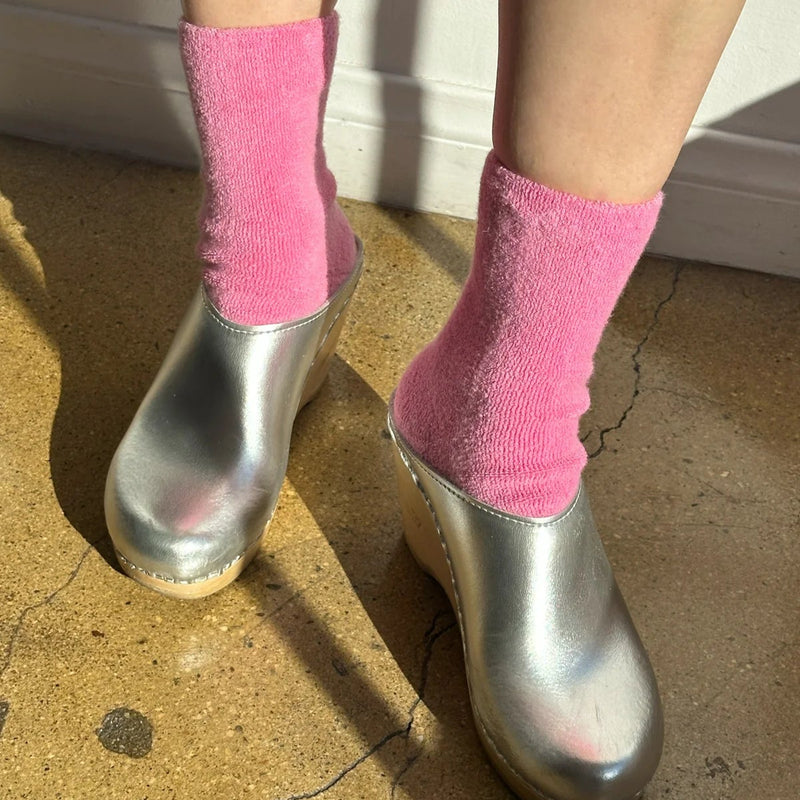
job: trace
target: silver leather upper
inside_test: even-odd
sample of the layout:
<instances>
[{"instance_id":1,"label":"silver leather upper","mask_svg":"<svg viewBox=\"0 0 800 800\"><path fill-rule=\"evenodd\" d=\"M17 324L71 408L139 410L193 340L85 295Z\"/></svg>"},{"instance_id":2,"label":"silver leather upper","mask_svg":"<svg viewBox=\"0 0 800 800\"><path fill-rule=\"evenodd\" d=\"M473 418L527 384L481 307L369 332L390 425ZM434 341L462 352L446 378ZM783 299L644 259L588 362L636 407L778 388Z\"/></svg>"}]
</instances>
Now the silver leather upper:
<instances>
[{"instance_id":1,"label":"silver leather upper","mask_svg":"<svg viewBox=\"0 0 800 800\"><path fill-rule=\"evenodd\" d=\"M427 466L396 430L390 416L390 427L403 459L432 510L449 563L463 641L469 689L477 726L490 755L513 788L530 787L550 798L561 800L627 800L640 792L655 770L661 754L663 731L662 711L654 674L614 578L595 526L584 486L564 513L545 519L526 519L497 511L466 494Z\"/></svg>"},{"instance_id":2,"label":"silver leather upper","mask_svg":"<svg viewBox=\"0 0 800 800\"><path fill-rule=\"evenodd\" d=\"M333 298L316 313L295 322L258 326L237 325L222 317L200 288L180 326L162 366L114 456L106 482L105 507L108 528L117 552L137 569L162 580L179 583L201 582L223 572L257 541L272 516L286 468L292 426L310 368L329 331L349 301L361 270L361 242L353 274Z\"/></svg>"}]
</instances>

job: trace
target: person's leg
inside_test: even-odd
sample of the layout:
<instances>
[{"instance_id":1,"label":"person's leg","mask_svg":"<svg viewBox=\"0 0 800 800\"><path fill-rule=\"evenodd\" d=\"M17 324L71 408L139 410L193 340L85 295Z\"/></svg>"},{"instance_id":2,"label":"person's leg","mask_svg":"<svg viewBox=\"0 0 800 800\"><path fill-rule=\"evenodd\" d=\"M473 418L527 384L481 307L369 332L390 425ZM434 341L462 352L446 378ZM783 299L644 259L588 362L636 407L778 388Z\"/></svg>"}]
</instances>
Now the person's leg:
<instances>
[{"instance_id":1,"label":"person's leg","mask_svg":"<svg viewBox=\"0 0 800 800\"><path fill-rule=\"evenodd\" d=\"M187 20L196 25L221 28L270 26L306 20L331 14L337 0L182 0L184 16Z\"/></svg>"},{"instance_id":2,"label":"person's leg","mask_svg":"<svg viewBox=\"0 0 800 800\"><path fill-rule=\"evenodd\" d=\"M501 509L526 516L544 516L562 511L575 494L587 455L578 439L578 420L589 404L587 385L601 332L655 225L661 201L659 190L669 173L714 68L741 9L744 0L663 0L651 4L628 0L501 0L499 60L494 125L494 151L488 158L482 181L475 260L467 285L448 323L434 342L416 358L400 382L394 402L395 420L403 435L434 468L479 499Z\"/></svg>"},{"instance_id":3,"label":"person's leg","mask_svg":"<svg viewBox=\"0 0 800 800\"><path fill-rule=\"evenodd\" d=\"M656 222L662 199L659 189L667 177L714 66L741 8L742 0L501 0L500 50L492 152L482 175L474 264L457 306L436 340L418 355L402 378L391 405L389 425L395 444L405 535L413 554L450 594L462 633L472 705L481 738L500 773L521 798L632 800L656 770L663 742L663 723L656 679L613 577L579 479L587 457L578 437L578 419L588 406L587 382L603 327Z\"/></svg>"},{"instance_id":4,"label":"person's leg","mask_svg":"<svg viewBox=\"0 0 800 800\"><path fill-rule=\"evenodd\" d=\"M184 0L185 17L179 27L181 50L201 143L205 197L200 217L199 255L204 267L204 282L212 302L228 320L251 325L279 322L304 317L320 307L347 277L354 265L355 239L335 199L336 183L326 164L322 144L322 124L338 34L338 17L332 12L334 0Z\"/></svg>"},{"instance_id":5,"label":"person's leg","mask_svg":"<svg viewBox=\"0 0 800 800\"><path fill-rule=\"evenodd\" d=\"M500 0L500 42L493 131L493 145L498 158L508 169L545 185L586 198L631 204L649 199L662 187L673 165L713 71L744 4L744 0L659 0L645 4L629 0Z\"/></svg>"},{"instance_id":6,"label":"person's leg","mask_svg":"<svg viewBox=\"0 0 800 800\"><path fill-rule=\"evenodd\" d=\"M196 291L160 370L115 453L106 480L105 510L108 529L122 568L142 584L172 596L191 598L209 595L236 578L255 554L276 506L285 471L294 416L315 395L327 373L350 299L361 272L361 247L335 200L336 183L326 165L322 144L322 120L336 47L338 20L330 2L267 0L187 0L179 29L180 45L201 144L205 193L200 219L199 255L203 264L203 288Z\"/></svg>"}]
</instances>

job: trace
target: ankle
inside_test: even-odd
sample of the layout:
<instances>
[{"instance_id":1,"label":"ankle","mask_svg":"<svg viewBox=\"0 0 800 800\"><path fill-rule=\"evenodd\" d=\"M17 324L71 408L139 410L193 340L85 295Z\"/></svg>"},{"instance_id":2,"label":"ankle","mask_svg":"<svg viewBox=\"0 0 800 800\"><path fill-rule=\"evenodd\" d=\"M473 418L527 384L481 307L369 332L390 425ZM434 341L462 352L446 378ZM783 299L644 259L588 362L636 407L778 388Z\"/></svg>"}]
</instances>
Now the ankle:
<instances>
[{"instance_id":1,"label":"ankle","mask_svg":"<svg viewBox=\"0 0 800 800\"><path fill-rule=\"evenodd\" d=\"M322 142L322 124L338 34L338 17L334 15L275 27L225 29L201 28L182 21L180 29L183 58L199 132L204 165L205 197L200 216L199 254L209 295L222 315L238 323L254 325L288 321L306 316L322 306L353 268L355 249L353 234L335 201L336 183L326 165Z\"/></svg>"},{"instance_id":2,"label":"ankle","mask_svg":"<svg viewBox=\"0 0 800 800\"><path fill-rule=\"evenodd\" d=\"M627 206L588 200L548 188L509 172L490 153L482 179L478 230L473 268L454 311L438 337L412 363L400 382L394 402L398 429L431 466L473 496L505 511L530 517L548 516L564 509L575 495L586 456L578 437L578 421L589 405L587 383L592 371L593 355L611 311L655 224L661 202L660 194L643 205Z\"/></svg>"}]
</instances>

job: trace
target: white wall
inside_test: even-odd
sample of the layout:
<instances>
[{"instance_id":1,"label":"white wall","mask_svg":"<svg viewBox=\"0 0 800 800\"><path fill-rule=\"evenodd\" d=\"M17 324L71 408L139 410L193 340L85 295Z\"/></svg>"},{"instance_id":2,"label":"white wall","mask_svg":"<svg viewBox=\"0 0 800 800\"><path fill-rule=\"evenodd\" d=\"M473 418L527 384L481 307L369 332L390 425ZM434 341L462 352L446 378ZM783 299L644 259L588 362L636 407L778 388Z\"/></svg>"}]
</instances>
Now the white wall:
<instances>
[{"instance_id":1,"label":"white wall","mask_svg":"<svg viewBox=\"0 0 800 800\"><path fill-rule=\"evenodd\" d=\"M343 21L337 71L329 103L326 136L329 158L343 194L473 217L478 176L489 142L496 39L495 2L487 0L339 0ZM795 0L750 0L702 105L667 188L667 200L651 251L800 276L800 7ZM179 0L18 0L0 3L0 129L27 136L137 154L172 163L197 164L196 142L174 35Z\"/></svg>"}]
</instances>

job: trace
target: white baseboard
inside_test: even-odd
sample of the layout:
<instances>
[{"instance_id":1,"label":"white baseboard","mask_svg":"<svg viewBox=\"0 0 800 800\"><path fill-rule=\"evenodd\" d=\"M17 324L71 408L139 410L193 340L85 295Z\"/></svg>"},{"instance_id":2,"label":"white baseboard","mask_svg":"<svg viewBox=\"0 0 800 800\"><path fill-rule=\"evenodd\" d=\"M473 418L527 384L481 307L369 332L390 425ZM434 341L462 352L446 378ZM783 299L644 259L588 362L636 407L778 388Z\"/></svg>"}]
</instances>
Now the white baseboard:
<instances>
[{"instance_id":1,"label":"white baseboard","mask_svg":"<svg viewBox=\"0 0 800 800\"><path fill-rule=\"evenodd\" d=\"M0 3L0 130L20 136L128 154L185 166L198 165L197 142L173 30L111 22ZM362 67L339 64L332 88L326 122L326 144L329 161L344 196L474 218L480 169L490 145L492 97L488 91L441 82L380 73ZM654 253L800 277L800 145L693 128L665 190L667 198L657 230L648 249Z\"/></svg>"},{"instance_id":2,"label":"white baseboard","mask_svg":"<svg viewBox=\"0 0 800 800\"><path fill-rule=\"evenodd\" d=\"M778 274L800 277L800 145L706 129L692 128L665 189L666 200L658 226L648 248L651 252Z\"/></svg>"}]
</instances>

